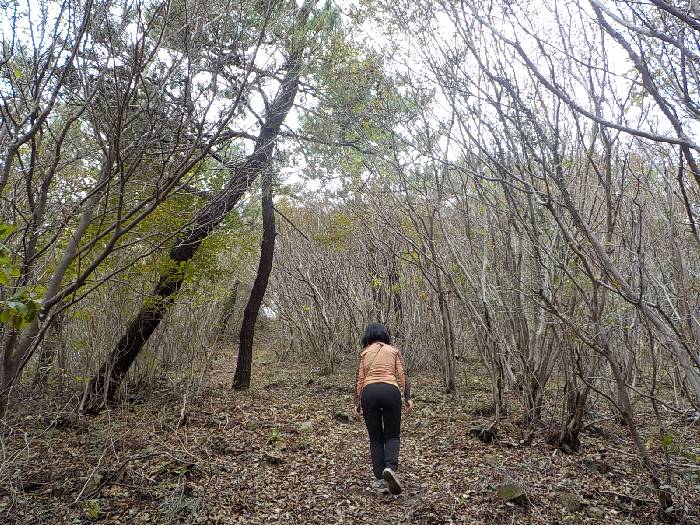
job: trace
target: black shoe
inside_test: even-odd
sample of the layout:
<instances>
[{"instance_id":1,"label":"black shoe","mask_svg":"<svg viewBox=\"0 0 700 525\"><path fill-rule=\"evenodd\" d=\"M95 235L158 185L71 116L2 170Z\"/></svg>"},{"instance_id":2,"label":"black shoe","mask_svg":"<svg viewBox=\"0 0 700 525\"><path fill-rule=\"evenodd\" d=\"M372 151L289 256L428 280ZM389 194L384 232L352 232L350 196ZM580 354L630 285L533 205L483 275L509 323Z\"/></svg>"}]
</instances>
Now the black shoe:
<instances>
[{"instance_id":1,"label":"black shoe","mask_svg":"<svg viewBox=\"0 0 700 525\"><path fill-rule=\"evenodd\" d=\"M389 468L385 468L382 475L383 478L387 483L389 490L392 495L399 495L402 491L402 487L395 472Z\"/></svg>"}]
</instances>

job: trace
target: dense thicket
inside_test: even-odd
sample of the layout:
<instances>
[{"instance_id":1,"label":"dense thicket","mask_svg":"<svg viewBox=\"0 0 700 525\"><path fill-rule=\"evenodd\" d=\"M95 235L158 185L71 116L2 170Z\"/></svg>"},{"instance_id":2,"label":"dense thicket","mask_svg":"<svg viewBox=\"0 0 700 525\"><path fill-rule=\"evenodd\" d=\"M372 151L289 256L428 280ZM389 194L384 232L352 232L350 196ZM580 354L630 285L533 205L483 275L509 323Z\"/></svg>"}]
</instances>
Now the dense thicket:
<instances>
[{"instance_id":1,"label":"dense thicket","mask_svg":"<svg viewBox=\"0 0 700 525\"><path fill-rule=\"evenodd\" d=\"M320 373L332 373L355 356L362 327L369 321L385 321L413 369L440 370L446 391L457 394L476 365L490 377L493 420L484 433L493 437L514 393L523 409L522 425L543 430L551 444L569 453L577 452L586 422L603 404L626 428L663 509L674 514L673 470L638 432L638 404L650 405L658 418L658 442L668 443L662 413L696 415L700 407L699 212L700 13L693 1L456 2L436 0L348 3L227 0L173 2L88 2L78 7L46 1L39 13L18 2L6 2L0 80L2 350L0 412L11 418L14 404L38 388L74 391L77 405L95 411L130 388L166 381L188 391L206 384L208 366L245 319L240 339L247 342L262 302L265 341L281 358L321 362ZM258 177L263 172L266 217L263 250L278 236L269 289L246 294L256 279L261 231ZM246 352L235 384L247 388L252 357ZM257 282L266 282L271 249L261 257ZM273 171L276 221L271 216Z\"/></svg>"}]
</instances>

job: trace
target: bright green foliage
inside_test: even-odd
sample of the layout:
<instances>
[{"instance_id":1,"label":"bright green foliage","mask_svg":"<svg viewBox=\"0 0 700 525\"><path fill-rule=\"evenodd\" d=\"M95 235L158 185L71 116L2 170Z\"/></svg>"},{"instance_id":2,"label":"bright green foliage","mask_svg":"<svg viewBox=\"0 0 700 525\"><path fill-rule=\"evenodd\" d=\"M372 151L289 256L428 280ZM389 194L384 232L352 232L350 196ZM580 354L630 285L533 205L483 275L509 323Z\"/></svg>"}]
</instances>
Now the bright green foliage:
<instances>
[{"instance_id":1,"label":"bright green foliage","mask_svg":"<svg viewBox=\"0 0 700 525\"><path fill-rule=\"evenodd\" d=\"M20 289L20 291L7 300L0 301L0 323L11 326L16 329L23 328L33 321L39 313L42 304L40 298L36 295L28 293L26 289Z\"/></svg>"},{"instance_id":2,"label":"bright green foliage","mask_svg":"<svg viewBox=\"0 0 700 525\"><path fill-rule=\"evenodd\" d=\"M356 186L359 179L367 170L367 163L374 156L392 151L392 138L395 127L410 119L411 108L406 99L401 93L401 81L387 74L383 57L372 51L362 42L356 41L334 8L329 7L313 21L317 24L325 24L326 42L317 59L311 62L305 72L308 81L316 85L312 99L307 95L301 101L305 109L300 116L300 135L308 139L302 143L304 157L309 169L304 171L308 176L322 178L328 175L336 176L340 173L351 181L350 186Z\"/></svg>"},{"instance_id":3,"label":"bright green foliage","mask_svg":"<svg viewBox=\"0 0 700 525\"><path fill-rule=\"evenodd\" d=\"M41 307L39 290L22 287L18 287L11 296L0 301L0 323L16 329L22 328L35 319L39 312ZM14 262L15 258L11 249L3 242L15 230L15 226L0 223L0 286L9 287L13 281L20 276L20 271Z\"/></svg>"},{"instance_id":4,"label":"bright green foliage","mask_svg":"<svg viewBox=\"0 0 700 525\"><path fill-rule=\"evenodd\" d=\"M88 518L92 520L97 520L100 516L101 510L100 499L91 499L84 502L83 510L85 514Z\"/></svg>"}]
</instances>

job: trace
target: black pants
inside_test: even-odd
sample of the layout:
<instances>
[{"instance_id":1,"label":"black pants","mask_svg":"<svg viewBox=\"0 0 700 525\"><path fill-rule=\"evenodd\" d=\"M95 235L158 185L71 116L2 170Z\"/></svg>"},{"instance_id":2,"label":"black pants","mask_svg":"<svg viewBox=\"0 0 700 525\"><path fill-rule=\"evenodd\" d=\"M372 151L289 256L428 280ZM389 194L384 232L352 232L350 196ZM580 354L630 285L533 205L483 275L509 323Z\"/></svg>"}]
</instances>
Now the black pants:
<instances>
[{"instance_id":1,"label":"black pants","mask_svg":"<svg viewBox=\"0 0 700 525\"><path fill-rule=\"evenodd\" d=\"M400 441L401 397L399 389L394 385L386 383L373 383L364 387L362 391L362 409L370 440L370 450L374 475L376 479L381 479L384 468L390 468L395 471L397 470Z\"/></svg>"}]
</instances>

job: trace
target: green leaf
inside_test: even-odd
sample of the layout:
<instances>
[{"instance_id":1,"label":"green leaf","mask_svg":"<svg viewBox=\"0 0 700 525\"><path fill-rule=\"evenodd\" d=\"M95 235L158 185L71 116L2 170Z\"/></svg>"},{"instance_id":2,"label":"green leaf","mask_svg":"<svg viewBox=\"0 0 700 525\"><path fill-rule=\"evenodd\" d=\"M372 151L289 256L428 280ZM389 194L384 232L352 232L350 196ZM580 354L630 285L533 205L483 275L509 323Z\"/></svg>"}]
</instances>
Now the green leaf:
<instances>
[{"instance_id":1,"label":"green leaf","mask_svg":"<svg viewBox=\"0 0 700 525\"><path fill-rule=\"evenodd\" d=\"M661 437L661 443L662 447L667 448L668 448L673 445L675 440L674 435L670 434L666 434Z\"/></svg>"},{"instance_id":2,"label":"green leaf","mask_svg":"<svg viewBox=\"0 0 700 525\"><path fill-rule=\"evenodd\" d=\"M100 501L97 499L87 500L84 504L84 511L87 517L93 520L97 520L100 517L101 509Z\"/></svg>"},{"instance_id":3,"label":"green leaf","mask_svg":"<svg viewBox=\"0 0 700 525\"><path fill-rule=\"evenodd\" d=\"M28 316L29 312L29 310L26 304L20 302L17 305L14 309L16 310L18 316L24 319Z\"/></svg>"},{"instance_id":4,"label":"green leaf","mask_svg":"<svg viewBox=\"0 0 700 525\"><path fill-rule=\"evenodd\" d=\"M9 225L4 223L0 223L0 240L5 240L11 233L15 231L16 227L13 225Z\"/></svg>"},{"instance_id":5,"label":"green leaf","mask_svg":"<svg viewBox=\"0 0 700 525\"><path fill-rule=\"evenodd\" d=\"M21 316L15 315L11 315L10 320L10 325L13 329L18 330L22 328L23 321Z\"/></svg>"}]
</instances>

